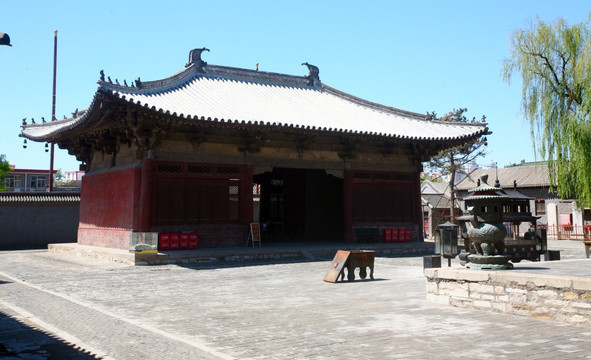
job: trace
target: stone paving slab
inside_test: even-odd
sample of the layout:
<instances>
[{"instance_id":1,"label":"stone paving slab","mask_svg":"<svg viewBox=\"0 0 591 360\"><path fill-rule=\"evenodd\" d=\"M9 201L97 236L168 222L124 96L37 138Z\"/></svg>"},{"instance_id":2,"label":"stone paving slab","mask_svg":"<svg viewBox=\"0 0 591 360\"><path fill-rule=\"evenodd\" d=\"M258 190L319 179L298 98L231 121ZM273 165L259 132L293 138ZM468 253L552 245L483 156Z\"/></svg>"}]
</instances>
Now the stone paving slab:
<instances>
[{"instance_id":1,"label":"stone paving slab","mask_svg":"<svg viewBox=\"0 0 591 360\"><path fill-rule=\"evenodd\" d=\"M5 360L18 359L61 359L84 360L98 359L98 357L86 349L77 348L74 344L64 340L57 336L46 328L41 328L22 315L21 313L12 311L9 306L0 307L0 358Z\"/></svg>"},{"instance_id":2,"label":"stone paving slab","mask_svg":"<svg viewBox=\"0 0 591 360\"><path fill-rule=\"evenodd\" d=\"M331 284L322 281L331 261L274 263L255 262L238 266L177 266L135 267L50 254L45 251L0 252L0 311L6 314L26 313L28 321L47 325L55 333L81 346L87 346L100 357L118 359L338 359L345 357L354 359L499 358L591 358L591 330L576 326L489 312L438 306L426 303L422 258L376 258L374 281L359 281Z\"/></svg>"}]
</instances>

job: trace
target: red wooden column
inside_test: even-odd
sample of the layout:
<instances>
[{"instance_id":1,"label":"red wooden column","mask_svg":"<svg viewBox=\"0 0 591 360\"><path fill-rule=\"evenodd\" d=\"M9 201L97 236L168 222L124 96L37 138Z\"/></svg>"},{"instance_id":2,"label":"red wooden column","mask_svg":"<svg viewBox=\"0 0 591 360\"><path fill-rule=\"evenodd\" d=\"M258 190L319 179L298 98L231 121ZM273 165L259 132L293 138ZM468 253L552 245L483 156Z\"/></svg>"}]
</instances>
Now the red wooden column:
<instances>
[{"instance_id":1,"label":"red wooden column","mask_svg":"<svg viewBox=\"0 0 591 360\"><path fill-rule=\"evenodd\" d=\"M423 232L424 234L424 229L422 209L421 203L420 176L420 172L413 172L410 174L412 183L412 208L411 221L417 225L417 235L416 239L419 241L424 241Z\"/></svg>"},{"instance_id":2,"label":"red wooden column","mask_svg":"<svg viewBox=\"0 0 591 360\"><path fill-rule=\"evenodd\" d=\"M253 221L253 165L245 165L242 172L243 175L241 183L240 194L241 212L240 221L243 223L248 224Z\"/></svg>"},{"instance_id":3,"label":"red wooden column","mask_svg":"<svg viewBox=\"0 0 591 360\"><path fill-rule=\"evenodd\" d=\"M141 166L140 194L139 209L139 225L138 232L150 232L152 224L152 208L153 200L152 202L153 182L153 159L143 159Z\"/></svg>"},{"instance_id":4,"label":"red wooden column","mask_svg":"<svg viewBox=\"0 0 591 360\"><path fill-rule=\"evenodd\" d=\"M344 241L347 243L352 243L353 241L353 199L353 172L348 170L344 170L343 189L343 209L344 231Z\"/></svg>"}]
</instances>

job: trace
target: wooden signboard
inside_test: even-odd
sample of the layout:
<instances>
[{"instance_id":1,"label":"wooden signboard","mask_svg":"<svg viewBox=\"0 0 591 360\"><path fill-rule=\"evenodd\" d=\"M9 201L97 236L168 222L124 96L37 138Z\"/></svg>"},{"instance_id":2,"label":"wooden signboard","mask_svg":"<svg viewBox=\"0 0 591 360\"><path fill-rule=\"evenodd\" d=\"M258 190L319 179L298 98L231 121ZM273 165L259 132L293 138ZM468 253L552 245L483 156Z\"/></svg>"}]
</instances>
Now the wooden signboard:
<instances>
[{"instance_id":1,"label":"wooden signboard","mask_svg":"<svg viewBox=\"0 0 591 360\"><path fill-rule=\"evenodd\" d=\"M324 281L334 283L338 280L339 277L342 273L346 262L351 252L349 251L338 250L333 260L330 265L328 270L325 276Z\"/></svg>"},{"instance_id":2,"label":"wooden signboard","mask_svg":"<svg viewBox=\"0 0 591 360\"><path fill-rule=\"evenodd\" d=\"M247 247L249 242L252 242L252 247L256 246L255 245L255 241L259 243L259 247L261 247L261 241L260 224L258 223L251 223L250 226L249 240L247 243Z\"/></svg>"}]
</instances>

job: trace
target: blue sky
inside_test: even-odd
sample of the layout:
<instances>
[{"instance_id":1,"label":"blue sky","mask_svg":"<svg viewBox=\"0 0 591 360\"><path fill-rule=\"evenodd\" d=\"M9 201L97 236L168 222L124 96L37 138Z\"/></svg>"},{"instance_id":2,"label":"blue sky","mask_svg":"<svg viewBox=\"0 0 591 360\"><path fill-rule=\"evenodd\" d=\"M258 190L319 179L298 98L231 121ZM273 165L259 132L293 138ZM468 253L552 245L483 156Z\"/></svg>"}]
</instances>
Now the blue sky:
<instances>
[{"instance_id":1,"label":"blue sky","mask_svg":"<svg viewBox=\"0 0 591 360\"><path fill-rule=\"evenodd\" d=\"M44 152L44 144L29 142L27 150L22 147L23 139L18 137L22 118L51 119L54 28L58 30L57 119L88 107L96 90L100 69L113 78L130 82L139 76L144 82L167 77L183 69L191 49L205 47L211 49L202 58L210 64L254 69L257 62L261 71L306 75L308 70L300 63L308 62L319 67L321 80L328 85L362 98L407 110L423 113L434 111L441 115L460 107L468 108L468 116L479 119L485 114L493 135L489 136L488 156L478 162L485 165L495 161L501 167L511 163L534 160L529 125L520 113L520 80L516 77L510 85L501 80L502 60L510 55L508 38L515 29L528 27L537 18L548 22L563 16L569 24L587 21L591 8L589 1L312 1L112 1L88 2L78 1L3 1L0 16L0 31L10 34L13 47L0 46L0 153L19 168L49 169L49 154ZM56 148L55 169L78 170L78 162L64 150Z\"/></svg>"}]
</instances>

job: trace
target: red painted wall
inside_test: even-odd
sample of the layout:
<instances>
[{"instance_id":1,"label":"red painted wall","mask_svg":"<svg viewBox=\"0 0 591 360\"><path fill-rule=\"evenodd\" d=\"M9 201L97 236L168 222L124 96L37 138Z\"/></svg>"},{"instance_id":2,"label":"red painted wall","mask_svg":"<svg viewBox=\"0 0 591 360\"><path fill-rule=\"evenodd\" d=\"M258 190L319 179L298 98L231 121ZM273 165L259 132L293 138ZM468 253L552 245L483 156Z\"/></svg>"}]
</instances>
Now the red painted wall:
<instances>
[{"instance_id":1,"label":"red painted wall","mask_svg":"<svg viewBox=\"0 0 591 360\"><path fill-rule=\"evenodd\" d=\"M88 174L83 177L81 190L80 221L78 236L78 243L82 244L125 249L129 248L129 234L139 226L139 208L141 167L130 167L97 174Z\"/></svg>"},{"instance_id":2,"label":"red painted wall","mask_svg":"<svg viewBox=\"0 0 591 360\"><path fill-rule=\"evenodd\" d=\"M420 204L420 172L377 172L358 170L345 170L343 188L344 226L345 242L356 242L355 228L376 228L381 229L401 227L412 229L412 241L424 241L422 233L422 216ZM359 189L363 190L370 189L378 190L383 189L388 193L393 194L393 199L397 199L390 203L391 207L381 215L391 214L391 218L380 217L376 218L372 211L374 204L369 200L364 203L364 198L355 198L355 191ZM370 174L369 176L356 179L356 173ZM386 209L388 202L380 204ZM372 195L371 191L367 191L367 195ZM396 180L391 182L388 180Z\"/></svg>"}]
</instances>

